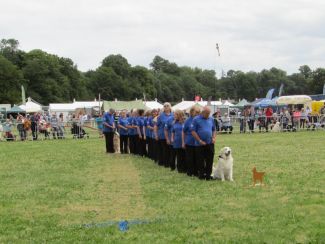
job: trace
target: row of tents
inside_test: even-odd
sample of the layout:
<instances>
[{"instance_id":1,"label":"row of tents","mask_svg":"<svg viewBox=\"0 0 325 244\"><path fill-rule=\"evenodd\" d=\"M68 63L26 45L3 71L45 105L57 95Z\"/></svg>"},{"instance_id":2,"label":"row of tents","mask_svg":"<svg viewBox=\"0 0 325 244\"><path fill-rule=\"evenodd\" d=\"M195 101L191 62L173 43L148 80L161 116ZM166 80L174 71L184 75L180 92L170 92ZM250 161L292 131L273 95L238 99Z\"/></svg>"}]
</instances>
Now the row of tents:
<instances>
[{"instance_id":1,"label":"row of tents","mask_svg":"<svg viewBox=\"0 0 325 244\"><path fill-rule=\"evenodd\" d=\"M12 113L29 113L47 111L51 113L63 113L65 118L69 114L70 114L82 109L84 113L98 114L102 110L106 111L112 108L118 111L120 111L124 109L129 110L136 108L137 109L142 109L146 110L151 109L162 109L163 105L156 100L150 101L137 100L131 101L117 101L119 100L111 101L74 101L71 103L50 103L48 107L43 106L29 97L24 105L16 105L10 108L10 105L6 104L6 108L0 106L0 112L9 114ZM223 110L229 113L229 109L234 108L241 109L248 106L253 106L256 108L265 108L270 106L275 107L279 107L291 104L309 104L313 100L310 96L302 95L298 95L294 96L286 96L276 97L272 99L264 98L249 102L245 99L243 99L236 104L234 104L228 101L187 101L183 100L171 108L174 110L179 109L187 112L193 105L204 106L210 106L212 111Z\"/></svg>"}]
</instances>

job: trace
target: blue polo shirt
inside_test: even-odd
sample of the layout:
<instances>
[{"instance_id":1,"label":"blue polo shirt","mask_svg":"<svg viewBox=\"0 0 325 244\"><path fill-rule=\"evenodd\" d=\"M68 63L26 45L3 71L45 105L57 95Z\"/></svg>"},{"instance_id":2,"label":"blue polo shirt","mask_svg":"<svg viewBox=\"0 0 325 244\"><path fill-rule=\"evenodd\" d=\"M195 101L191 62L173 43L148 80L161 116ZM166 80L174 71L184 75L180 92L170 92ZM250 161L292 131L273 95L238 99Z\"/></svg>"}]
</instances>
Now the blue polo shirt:
<instances>
[{"instance_id":1,"label":"blue polo shirt","mask_svg":"<svg viewBox=\"0 0 325 244\"><path fill-rule=\"evenodd\" d=\"M114 125L114 115L107 112L107 113L104 114L103 119L103 132L112 132L115 130L105 125L104 123L106 123L112 126Z\"/></svg>"},{"instance_id":2,"label":"blue polo shirt","mask_svg":"<svg viewBox=\"0 0 325 244\"><path fill-rule=\"evenodd\" d=\"M174 135L173 149L174 148L182 148L182 133L184 125L185 124L179 123L177 120L174 124L173 122L172 128L172 132Z\"/></svg>"},{"instance_id":3,"label":"blue polo shirt","mask_svg":"<svg viewBox=\"0 0 325 244\"><path fill-rule=\"evenodd\" d=\"M185 145L191 146L195 146L195 139L192 135L191 130L191 126L193 119L193 117L190 117L185 121L183 130L184 134L184 139Z\"/></svg>"},{"instance_id":4,"label":"blue polo shirt","mask_svg":"<svg viewBox=\"0 0 325 244\"><path fill-rule=\"evenodd\" d=\"M137 120L137 125L139 128L141 136L144 136L143 131L143 129L145 125L144 121L144 117L140 116L142 117L138 117Z\"/></svg>"},{"instance_id":5,"label":"blue polo shirt","mask_svg":"<svg viewBox=\"0 0 325 244\"><path fill-rule=\"evenodd\" d=\"M166 124L168 119L174 115L171 113L168 115L165 114L165 112L162 112L159 116L157 120L157 123L156 124L158 128L158 138L161 139L165 139L164 131L165 125Z\"/></svg>"},{"instance_id":6,"label":"blue polo shirt","mask_svg":"<svg viewBox=\"0 0 325 244\"><path fill-rule=\"evenodd\" d=\"M171 140L171 136L174 122L174 116L170 116L165 124L165 130L167 130L168 138L170 140Z\"/></svg>"},{"instance_id":7,"label":"blue polo shirt","mask_svg":"<svg viewBox=\"0 0 325 244\"><path fill-rule=\"evenodd\" d=\"M137 132L135 128L131 128L128 130L128 134L132 136L137 135ZM128 119L128 124L130 125L134 125L135 123L135 119L137 118L130 116Z\"/></svg>"},{"instance_id":8,"label":"blue polo shirt","mask_svg":"<svg viewBox=\"0 0 325 244\"><path fill-rule=\"evenodd\" d=\"M123 118L121 116L118 120L118 125L120 125L124 127L127 127L129 124L128 118ZM122 128L119 128L119 134L122 135L128 135L128 127L126 130Z\"/></svg>"},{"instance_id":9,"label":"blue polo shirt","mask_svg":"<svg viewBox=\"0 0 325 244\"><path fill-rule=\"evenodd\" d=\"M151 117L145 117L144 124L145 122L146 132L146 137L151 138L152 137L152 133L150 129L147 127L150 126L150 121Z\"/></svg>"},{"instance_id":10,"label":"blue polo shirt","mask_svg":"<svg viewBox=\"0 0 325 244\"><path fill-rule=\"evenodd\" d=\"M206 119L201 115L197 115L193 120L191 126L191 131L195 131L197 133L201 140L208 144L211 144L212 142L212 135L214 130L215 132L215 124L212 117L210 117ZM200 146L200 145L199 141L196 141L195 139L195 146Z\"/></svg>"}]
</instances>

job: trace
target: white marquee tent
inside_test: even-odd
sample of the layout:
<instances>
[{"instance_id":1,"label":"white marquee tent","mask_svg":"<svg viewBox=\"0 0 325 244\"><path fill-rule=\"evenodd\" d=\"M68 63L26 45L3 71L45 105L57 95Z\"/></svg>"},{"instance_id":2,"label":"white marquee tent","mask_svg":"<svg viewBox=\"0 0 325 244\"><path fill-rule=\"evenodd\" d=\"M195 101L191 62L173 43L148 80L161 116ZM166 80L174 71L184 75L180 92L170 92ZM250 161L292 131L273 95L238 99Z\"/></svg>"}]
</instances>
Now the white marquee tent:
<instances>
[{"instance_id":1,"label":"white marquee tent","mask_svg":"<svg viewBox=\"0 0 325 244\"><path fill-rule=\"evenodd\" d=\"M19 106L22 109L28 113L39 112L43 111L42 109L42 105L33 100L32 98L28 97L26 103Z\"/></svg>"}]
</instances>

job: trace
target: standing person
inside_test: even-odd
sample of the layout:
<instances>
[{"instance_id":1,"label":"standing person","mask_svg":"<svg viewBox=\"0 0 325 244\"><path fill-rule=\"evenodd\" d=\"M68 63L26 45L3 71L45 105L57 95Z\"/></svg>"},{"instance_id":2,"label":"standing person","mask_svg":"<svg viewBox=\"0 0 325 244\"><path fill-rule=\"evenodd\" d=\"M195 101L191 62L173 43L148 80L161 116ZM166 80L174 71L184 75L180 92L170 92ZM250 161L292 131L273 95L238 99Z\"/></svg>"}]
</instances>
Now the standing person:
<instances>
[{"instance_id":1,"label":"standing person","mask_svg":"<svg viewBox=\"0 0 325 244\"><path fill-rule=\"evenodd\" d=\"M31 133L31 124L30 117L31 116L27 115L24 120L23 125L26 135L26 138L27 140L30 135Z\"/></svg>"},{"instance_id":2,"label":"standing person","mask_svg":"<svg viewBox=\"0 0 325 244\"><path fill-rule=\"evenodd\" d=\"M308 118L307 113L303 107L301 110L300 124L300 128L304 128L303 129L305 128L305 124L308 122Z\"/></svg>"},{"instance_id":3,"label":"standing person","mask_svg":"<svg viewBox=\"0 0 325 244\"><path fill-rule=\"evenodd\" d=\"M151 110L149 110L145 112L144 123L145 128L146 142L146 146L147 154L146 156L151 159L152 159L152 150L151 135L151 131L149 127L149 122L151 118Z\"/></svg>"},{"instance_id":4,"label":"standing person","mask_svg":"<svg viewBox=\"0 0 325 244\"><path fill-rule=\"evenodd\" d=\"M136 130L137 111L138 110L134 109L132 111L131 109L131 114L128 119L129 137L129 145L130 153L133 154L137 154L137 128Z\"/></svg>"},{"instance_id":5,"label":"standing person","mask_svg":"<svg viewBox=\"0 0 325 244\"><path fill-rule=\"evenodd\" d=\"M58 132L58 122L59 122L57 117L55 113L53 113L51 118L50 121L51 126L52 130L53 138L56 139L56 137L59 137Z\"/></svg>"},{"instance_id":6,"label":"standing person","mask_svg":"<svg viewBox=\"0 0 325 244\"><path fill-rule=\"evenodd\" d=\"M196 106L192 106L190 110L190 117L185 121L183 130L183 134L185 146L186 159L187 171L187 175L190 176L198 176L198 172L196 162L195 143L195 139L192 134L191 131L191 125L193 121L194 117L195 117L200 114L200 107Z\"/></svg>"},{"instance_id":7,"label":"standing person","mask_svg":"<svg viewBox=\"0 0 325 244\"><path fill-rule=\"evenodd\" d=\"M171 167L172 171L173 170L175 169L176 151L173 146L171 140L173 126L174 120L174 115L170 116L166 121L164 131L166 140L167 148L166 154L167 162L165 165L165 167Z\"/></svg>"},{"instance_id":8,"label":"standing person","mask_svg":"<svg viewBox=\"0 0 325 244\"><path fill-rule=\"evenodd\" d=\"M58 121L58 139L64 139L64 134L65 130L64 123L63 113L60 113Z\"/></svg>"},{"instance_id":9,"label":"standing person","mask_svg":"<svg viewBox=\"0 0 325 244\"><path fill-rule=\"evenodd\" d=\"M157 142L158 140L158 164L161 166L166 165L164 166L168 167L168 158L166 157L168 150L168 146L166 142L165 131L164 132L165 125L167 121L172 115L171 108L171 104L169 103L164 103L163 108L163 110L157 118L157 122L155 125L155 138Z\"/></svg>"},{"instance_id":10,"label":"standing person","mask_svg":"<svg viewBox=\"0 0 325 244\"><path fill-rule=\"evenodd\" d=\"M138 154L143 157L144 155L145 157L147 153L146 150L146 135L144 119L144 111L143 109L139 109L138 112L137 125L138 143Z\"/></svg>"},{"instance_id":11,"label":"standing person","mask_svg":"<svg viewBox=\"0 0 325 244\"><path fill-rule=\"evenodd\" d=\"M115 110L113 109L109 109L109 112L106 112L103 117L103 133L105 137L106 147L106 152L109 153L114 153L115 151L113 142L115 125L114 120L114 116Z\"/></svg>"},{"instance_id":12,"label":"standing person","mask_svg":"<svg viewBox=\"0 0 325 244\"><path fill-rule=\"evenodd\" d=\"M32 138L33 140L37 140L38 138L38 128L39 118L38 113L34 113L31 117L31 124Z\"/></svg>"},{"instance_id":13,"label":"standing person","mask_svg":"<svg viewBox=\"0 0 325 244\"><path fill-rule=\"evenodd\" d=\"M102 138L103 136L103 125L102 114L98 114L100 115L95 119L96 122L99 135L99 138Z\"/></svg>"},{"instance_id":14,"label":"standing person","mask_svg":"<svg viewBox=\"0 0 325 244\"><path fill-rule=\"evenodd\" d=\"M18 114L16 122L17 126L17 130L18 130L21 141L24 141L26 138L26 132L24 128L24 119L23 115Z\"/></svg>"},{"instance_id":15,"label":"standing person","mask_svg":"<svg viewBox=\"0 0 325 244\"><path fill-rule=\"evenodd\" d=\"M251 106L249 110L249 122L248 120L249 125L249 129L251 133L254 133L255 117L255 111L254 106Z\"/></svg>"},{"instance_id":16,"label":"standing person","mask_svg":"<svg viewBox=\"0 0 325 244\"><path fill-rule=\"evenodd\" d=\"M159 112L155 109L153 109L151 113L151 117L149 119L149 124L148 126L151 131L151 135L152 151L152 159L156 162L154 163L158 163L158 142L155 137L156 132L155 131L155 125L157 121L158 113Z\"/></svg>"},{"instance_id":17,"label":"standing person","mask_svg":"<svg viewBox=\"0 0 325 244\"><path fill-rule=\"evenodd\" d=\"M266 120L265 129L266 127L266 132L268 132L269 127L270 126L268 125L272 123L273 111L272 107L270 106L269 105L265 112Z\"/></svg>"},{"instance_id":18,"label":"standing person","mask_svg":"<svg viewBox=\"0 0 325 244\"><path fill-rule=\"evenodd\" d=\"M184 137L183 133L185 116L183 111L177 109L174 113L174 121L172 127L171 143L176 154L177 165L177 169L179 173L186 173L187 171L187 167L185 159L185 146ZM174 165L171 165L171 170L175 170L175 162L174 160Z\"/></svg>"},{"instance_id":19,"label":"standing person","mask_svg":"<svg viewBox=\"0 0 325 244\"><path fill-rule=\"evenodd\" d=\"M120 116L118 120L118 126L120 138L120 150L121 154L127 154L128 152L128 126L129 124L128 119L126 116L126 112L124 109L120 114Z\"/></svg>"},{"instance_id":20,"label":"standing person","mask_svg":"<svg viewBox=\"0 0 325 244\"><path fill-rule=\"evenodd\" d=\"M193 120L191 127L192 134L195 139L196 153L196 159L199 176L199 179L211 180L211 176L213 163L214 153L214 145L216 137L216 130L215 125L213 119L210 115L211 111L209 107L205 106L200 115L196 116Z\"/></svg>"}]
</instances>

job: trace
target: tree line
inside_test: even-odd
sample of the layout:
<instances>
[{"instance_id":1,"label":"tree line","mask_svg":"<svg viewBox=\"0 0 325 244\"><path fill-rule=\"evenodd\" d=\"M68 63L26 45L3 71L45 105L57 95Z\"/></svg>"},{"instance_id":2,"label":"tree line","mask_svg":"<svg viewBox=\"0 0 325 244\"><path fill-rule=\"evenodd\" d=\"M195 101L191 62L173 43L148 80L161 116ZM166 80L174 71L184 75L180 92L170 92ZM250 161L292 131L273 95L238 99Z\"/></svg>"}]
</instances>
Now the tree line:
<instances>
[{"instance_id":1,"label":"tree line","mask_svg":"<svg viewBox=\"0 0 325 244\"><path fill-rule=\"evenodd\" d=\"M21 84L25 87L27 95L44 105L51 103L70 102L74 99L79 100L93 100L100 93L103 100L132 100L145 97L148 101L156 98L160 101L178 102L182 98L192 101L197 94L205 99L219 100L219 98L226 99L237 99L245 98L249 100L253 100L258 97L264 97L270 88L279 88L283 83L285 95L300 94L322 94L325 78L325 68L319 68L312 70L307 64L299 67L298 72L288 75L285 71L278 68L265 69L259 72L244 72L230 69L223 77L218 79L214 70L208 70L178 65L159 56L155 56L149 68L141 66L131 66L126 58L120 55L110 55L104 58L97 69L84 72L79 71L76 64L70 59L51 54L38 49L27 52L19 49L19 42L14 39L2 39L0 43L0 103L17 104L21 102Z\"/></svg>"}]
</instances>

